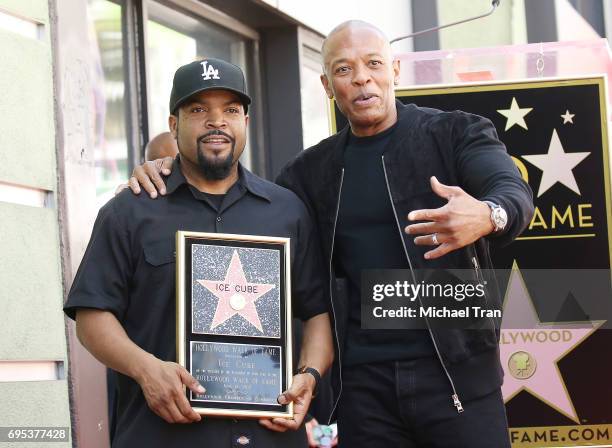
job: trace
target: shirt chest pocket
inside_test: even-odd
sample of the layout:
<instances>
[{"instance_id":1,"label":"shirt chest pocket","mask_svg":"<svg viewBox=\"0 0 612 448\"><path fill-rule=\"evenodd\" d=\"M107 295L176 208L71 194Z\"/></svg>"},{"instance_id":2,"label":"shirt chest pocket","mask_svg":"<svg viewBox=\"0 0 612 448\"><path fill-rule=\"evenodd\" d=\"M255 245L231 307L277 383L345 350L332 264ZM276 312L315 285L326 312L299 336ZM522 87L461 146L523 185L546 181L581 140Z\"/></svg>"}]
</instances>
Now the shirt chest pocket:
<instances>
[{"instance_id":1,"label":"shirt chest pocket","mask_svg":"<svg viewBox=\"0 0 612 448\"><path fill-rule=\"evenodd\" d=\"M133 304L134 308L141 307L140 313L150 313L151 318L155 319L155 316L165 316L174 310L175 284L176 273L175 268L175 258L174 254L175 246L173 239L169 238L164 240L151 241L143 245L143 261L134 282L133 286L139 293L141 300Z\"/></svg>"},{"instance_id":2,"label":"shirt chest pocket","mask_svg":"<svg viewBox=\"0 0 612 448\"><path fill-rule=\"evenodd\" d=\"M147 264L156 267L162 267L162 266L175 263L175 244L173 240L161 240L159 241L150 242L143 245L144 257Z\"/></svg>"}]
</instances>

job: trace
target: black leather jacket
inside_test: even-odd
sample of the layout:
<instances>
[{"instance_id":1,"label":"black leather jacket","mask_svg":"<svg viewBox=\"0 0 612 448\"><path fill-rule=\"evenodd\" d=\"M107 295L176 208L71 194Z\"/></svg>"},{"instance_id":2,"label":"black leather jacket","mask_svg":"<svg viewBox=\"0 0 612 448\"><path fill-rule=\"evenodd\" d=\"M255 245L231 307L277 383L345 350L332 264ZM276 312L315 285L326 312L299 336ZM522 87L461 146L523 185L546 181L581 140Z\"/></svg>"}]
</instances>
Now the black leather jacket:
<instances>
[{"instance_id":1,"label":"black leather jacket","mask_svg":"<svg viewBox=\"0 0 612 448\"><path fill-rule=\"evenodd\" d=\"M398 126L382 159L389 193L409 264L411 269L427 268L482 269L492 268L488 244L507 244L519 235L528 224L533 214L532 190L523 180L490 121L482 117L458 111L448 112L397 103ZM332 379L336 404L342 389L341 374L345 330L348 314L345 281L335 278L332 264L336 222L343 176L343 153L350 130L346 128L301 153L284 168L277 179L277 183L295 192L305 203L316 222L325 259L329 266L329 283L337 348ZM459 186L474 197L501 205L507 211L508 223L503 231L434 260L425 260L423 254L431 248L415 245L412 237L403 233L409 211L424 208L438 208L446 202L431 190L430 177L434 175L444 184ZM501 385L503 373L499 360L498 344L499 334L492 325L487 330L451 330L429 329L438 356L449 380L449 398L460 413L463 409L462 402L493 391ZM501 303L497 290L491 299Z\"/></svg>"}]
</instances>

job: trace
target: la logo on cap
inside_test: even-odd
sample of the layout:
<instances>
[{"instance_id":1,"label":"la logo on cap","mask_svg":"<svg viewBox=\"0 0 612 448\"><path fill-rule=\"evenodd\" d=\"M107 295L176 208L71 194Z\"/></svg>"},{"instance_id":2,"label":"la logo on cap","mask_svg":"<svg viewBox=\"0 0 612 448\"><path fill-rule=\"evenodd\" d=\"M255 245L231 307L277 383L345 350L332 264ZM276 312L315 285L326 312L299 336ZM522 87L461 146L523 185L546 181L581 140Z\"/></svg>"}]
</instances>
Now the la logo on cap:
<instances>
[{"instance_id":1,"label":"la logo on cap","mask_svg":"<svg viewBox=\"0 0 612 448\"><path fill-rule=\"evenodd\" d=\"M216 79L220 79L219 75L218 74L218 69L216 69L211 65L207 65L208 61L207 62L206 60L201 62L202 68L203 66L203 71L202 75L204 80Z\"/></svg>"}]
</instances>

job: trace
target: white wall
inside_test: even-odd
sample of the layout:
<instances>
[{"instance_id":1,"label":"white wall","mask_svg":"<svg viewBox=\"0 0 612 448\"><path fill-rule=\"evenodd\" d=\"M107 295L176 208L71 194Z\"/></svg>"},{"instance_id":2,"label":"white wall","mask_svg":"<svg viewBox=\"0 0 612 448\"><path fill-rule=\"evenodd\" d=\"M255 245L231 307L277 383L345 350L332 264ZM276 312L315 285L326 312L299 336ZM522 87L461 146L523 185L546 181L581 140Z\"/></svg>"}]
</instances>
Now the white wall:
<instances>
[{"instance_id":1,"label":"white wall","mask_svg":"<svg viewBox=\"0 0 612 448\"><path fill-rule=\"evenodd\" d=\"M67 363L67 352L62 304L63 298L58 211L56 205L58 190L57 185L52 44L50 31L52 19L46 0L0 0L0 47L3 65L0 75L0 117L0 157L3 161L0 171L0 283L2 287L0 291L0 425L7 427L70 427L70 412L65 367ZM8 447L32 446L26 443L13 442L1 445ZM63 448L71 447L70 441L51 444Z\"/></svg>"},{"instance_id":2,"label":"white wall","mask_svg":"<svg viewBox=\"0 0 612 448\"><path fill-rule=\"evenodd\" d=\"M555 0L555 9L557 25L557 41L569 41L595 39L601 38L591 26L573 7L567 0Z\"/></svg>"},{"instance_id":3,"label":"white wall","mask_svg":"<svg viewBox=\"0 0 612 448\"><path fill-rule=\"evenodd\" d=\"M377 26L383 30L390 39L403 35L410 34L412 30L412 0L384 0L380 1L366 0L312 0L308 1L298 0L263 0L268 4L295 18L306 25L325 35L329 33L335 26L344 21L352 19L364 20ZM394 52L406 52L412 50L412 42L410 38L394 45Z\"/></svg>"}]
</instances>

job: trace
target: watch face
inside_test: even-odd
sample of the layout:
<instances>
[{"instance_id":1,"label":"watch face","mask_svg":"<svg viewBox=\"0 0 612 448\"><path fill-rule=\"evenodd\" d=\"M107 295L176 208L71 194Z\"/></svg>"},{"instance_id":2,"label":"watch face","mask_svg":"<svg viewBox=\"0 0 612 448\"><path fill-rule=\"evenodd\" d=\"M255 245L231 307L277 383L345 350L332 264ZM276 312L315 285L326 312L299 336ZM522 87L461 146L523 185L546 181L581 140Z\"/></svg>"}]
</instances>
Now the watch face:
<instances>
[{"instance_id":1,"label":"watch face","mask_svg":"<svg viewBox=\"0 0 612 448\"><path fill-rule=\"evenodd\" d=\"M500 207L497 207L493 209L492 214L492 218L497 229L502 229L506 226L507 222L507 215L504 209Z\"/></svg>"}]
</instances>

